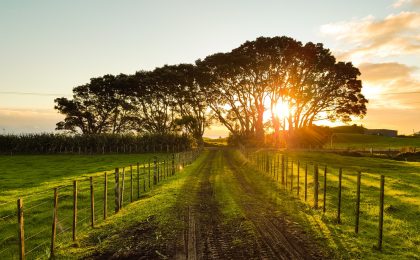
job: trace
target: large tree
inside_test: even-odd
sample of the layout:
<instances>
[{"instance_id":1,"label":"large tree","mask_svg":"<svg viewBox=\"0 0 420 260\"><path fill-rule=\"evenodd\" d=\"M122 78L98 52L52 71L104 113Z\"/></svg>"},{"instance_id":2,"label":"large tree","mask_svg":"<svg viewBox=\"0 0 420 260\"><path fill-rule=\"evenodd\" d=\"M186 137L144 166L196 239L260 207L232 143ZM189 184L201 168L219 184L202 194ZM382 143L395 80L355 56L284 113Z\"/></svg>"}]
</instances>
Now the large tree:
<instances>
[{"instance_id":1,"label":"large tree","mask_svg":"<svg viewBox=\"0 0 420 260\"><path fill-rule=\"evenodd\" d=\"M249 132L253 134L261 141L264 133L264 126L269 125L273 127L277 137L281 126L280 116L287 120L289 133L296 128L308 127L318 120L324 117L331 120L349 121L351 116L363 116L366 112L366 105L367 101L361 93L362 83L357 77L361 74L351 63L337 62L329 50L324 48L322 44L314 44L310 42L305 45L289 37L276 37L270 38L260 37L254 41L250 41L227 53L221 53L209 56L202 61L198 60L197 65L207 72L208 78L208 88L211 93L209 104L222 123L234 134L239 135ZM289 108L290 114L281 116L281 111L276 111L276 107L279 102L285 103ZM271 125L264 121L264 116L269 106L271 113Z\"/></svg>"},{"instance_id":2,"label":"large tree","mask_svg":"<svg viewBox=\"0 0 420 260\"><path fill-rule=\"evenodd\" d=\"M81 132L85 134L114 133L124 132L130 128L131 118L130 112L133 107L129 99L124 90L129 83L130 77L123 74L117 76L109 75L90 79L90 83L73 88L73 99L68 99L63 97L55 99L55 107L60 113L65 115L65 119L57 124L57 130L67 130L73 132Z\"/></svg>"}]
</instances>

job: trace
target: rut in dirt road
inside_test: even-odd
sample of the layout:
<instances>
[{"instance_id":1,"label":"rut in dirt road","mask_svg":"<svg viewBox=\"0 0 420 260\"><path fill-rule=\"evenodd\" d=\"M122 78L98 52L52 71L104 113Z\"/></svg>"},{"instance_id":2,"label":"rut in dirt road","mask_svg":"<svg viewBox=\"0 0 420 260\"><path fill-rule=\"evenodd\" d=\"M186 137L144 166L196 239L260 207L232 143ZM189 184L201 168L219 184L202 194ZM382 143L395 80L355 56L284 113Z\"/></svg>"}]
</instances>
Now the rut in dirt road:
<instances>
[{"instance_id":1,"label":"rut in dirt road","mask_svg":"<svg viewBox=\"0 0 420 260\"><path fill-rule=\"evenodd\" d=\"M231 151L223 150L213 150L208 158L199 169L197 173L200 177L200 184L193 203L186 209L185 218L188 227L184 232L184 253L176 255L178 259L325 259L326 257L320 254L310 237L302 232L283 217L278 214L279 206L265 198L262 192L255 188L244 176L245 172L241 164L232 155ZM230 172L232 177L231 185L235 185L235 189L240 191L240 197L231 192L231 194L243 215L242 219L238 219L239 223L238 227L226 226L224 217L221 212L219 203L215 197L214 184L221 179L216 176L227 174L226 170ZM251 224L253 232L240 230L244 221Z\"/></svg>"},{"instance_id":2,"label":"rut in dirt road","mask_svg":"<svg viewBox=\"0 0 420 260\"><path fill-rule=\"evenodd\" d=\"M196 195L196 200L186 210L184 220L188 227L184 232L183 236L184 244L184 253L177 253L177 259L234 259L241 254L237 252L232 252L230 245L233 239L228 230L222 227L222 216L219 210L218 204L214 196L213 184L211 180L215 174L214 167L217 151L211 151L209 156L205 163L203 163L197 172L200 177L200 181L198 191Z\"/></svg>"},{"instance_id":3,"label":"rut in dirt road","mask_svg":"<svg viewBox=\"0 0 420 260\"><path fill-rule=\"evenodd\" d=\"M319 254L320 250L314 247L313 242L300 230L289 221L275 213L278 206L264 198L263 194L244 178L245 173L240 165L230 154L225 152L224 154L225 160L233 173L242 190L246 197L242 197L240 204L247 218L252 221L257 231L258 237L261 241L257 241L261 254L261 258L278 259L325 259L325 255Z\"/></svg>"}]
</instances>

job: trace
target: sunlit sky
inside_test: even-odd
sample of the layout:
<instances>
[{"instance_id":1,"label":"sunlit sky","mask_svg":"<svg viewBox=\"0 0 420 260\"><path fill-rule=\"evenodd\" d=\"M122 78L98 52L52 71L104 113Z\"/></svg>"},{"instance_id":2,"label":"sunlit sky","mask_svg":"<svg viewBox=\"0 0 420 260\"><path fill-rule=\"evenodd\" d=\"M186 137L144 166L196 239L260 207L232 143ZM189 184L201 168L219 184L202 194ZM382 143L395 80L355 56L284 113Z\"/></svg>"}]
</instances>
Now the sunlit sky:
<instances>
[{"instance_id":1,"label":"sunlit sky","mask_svg":"<svg viewBox=\"0 0 420 260\"><path fill-rule=\"evenodd\" d=\"M410 92L420 92L420 0L367 0L339 1L333 0L255 1L103 1L15 1L1 0L0 8L0 132L7 133L51 132L63 117L53 110L55 96L71 95L72 87L87 83L91 77L121 73L130 74L143 69L151 69L166 64L191 63L212 53L229 51L247 40L253 40L260 36L289 36L304 42L322 42L340 60L351 61L361 70L364 87L363 92L369 100L367 117L354 122L372 128L398 129L399 133L410 134L414 131L420 131L420 94ZM227 131L219 126L213 126L205 135L214 137L227 135ZM43 95L34 95L29 93L43 93Z\"/></svg>"}]
</instances>

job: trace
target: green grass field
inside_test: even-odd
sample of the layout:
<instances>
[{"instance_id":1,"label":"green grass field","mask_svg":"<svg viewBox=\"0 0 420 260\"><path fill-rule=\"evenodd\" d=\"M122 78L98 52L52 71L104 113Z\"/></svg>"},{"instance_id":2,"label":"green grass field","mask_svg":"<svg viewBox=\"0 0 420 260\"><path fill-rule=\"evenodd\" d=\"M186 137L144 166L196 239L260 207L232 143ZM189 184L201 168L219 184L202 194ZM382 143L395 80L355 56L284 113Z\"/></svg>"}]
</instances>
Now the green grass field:
<instances>
[{"instance_id":1,"label":"green grass field","mask_svg":"<svg viewBox=\"0 0 420 260\"><path fill-rule=\"evenodd\" d=\"M413 137L409 137L405 138L401 137L392 137L369 135L357 134L337 133L332 136L333 142L332 147L336 149L364 149L369 150L370 148L377 149L400 149L406 147L420 147L420 137L415 138ZM328 142L325 146L325 148L331 148L331 142Z\"/></svg>"},{"instance_id":2,"label":"green grass field","mask_svg":"<svg viewBox=\"0 0 420 260\"><path fill-rule=\"evenodd\" d=\"M413 259L420 257L420 215L420 162L404 162L366 157L358 158L326 153L292 152L286 154L288 158L289 169L286 189L292 197L304 204L303 210L304 216L318 234L320 239L327 241L329 247L340 253L345 259L363 258L374 259L394 259L398 258ZM381 174L385 175L385 204L383 250L381 253L373 247L377 244L379 211L379 187ZM358 236L354 233L356 188L356 176L358 171L362 171L361 188L360 223ZM313 210L313 172L314 162L319 165L319 210ZM338 193L338 170L341 166L343 168L342 195L342 211L341 216L342 224L336 224ZM327 181L326 214L322 213L323 197L324 166L327 166ZM304 174L306 165L308 165L308 195L306 203L304 199ZM300 160L299 175L300 196L297 195L297 160ZM277 162L281 153L268 152L270 157ZM293 191L290 191L291 173L290 168L293 159ZM277 184L281 186L280 176ZM299 212L296 216L303 213Z\"/></svg>"},{"instance_id":3,"label":"green grass field","mask_svg":"<svg viewBox=\"0 0 420 260\"><path fill-rule=\"evenodd\" d=\"M348 259L417 259L420 254L420 162L406 162L366 157L350 157L327 153L303 152L288 152L289 166L293 159L293 188L290 192L290 169L287 189L281 185L279 168L270 174L260 172L238 152L220 149L213 161L207 161L209 152L205 152L197 162L185 168L182 174L171 177L154 187L148 188L148 169L143 167L152 155L56 156L0 156L0 163L3 167L0 198L0 259L17 259L16 216L16 198L24 193L25 237L28 259L49 257L49 251L52 217L52 188L59 185L59 211L57 231L57 251L59 257L68 258L84 257L100 252L114 252L125 246L134 246L129 235L135 236L136 232L144 234L138 248L162 251L178 239L177 234L184 228L175 212L193 200L200 204L200 199L191 195L200 193L203 178L200 166L210 167L210 181L214 188L214 197L221 210L223 224L227 230L233 226L238 229L233 237L238 249L249 248L252 244L255 231L243 208L244 200L252 201L250 195L244 193L235 176L241 175L258 190L263 192L262 197L276 204L282 214L287 214L292 222L296 222L337 258ZM113 215L114 181L112 172L115 167L126 167L126 191L124 195L124 206L130 202L130 164L134 164L140 161L140 190L137 189L137 175L134 167L134 203L122 209L121 214ZM385 208L383 252L376 250L378 231L379 193L379 180L381 174L385 175ZM72 192L71 180L79 179L79 202L78 241L75 245L71 240ZM354 214L356 183L356 173L362 171L360 228L358 235L354 234ZM313 162L319 163L320 175L319 210L313 210ZM336 224L338 172L339 167L343 167L342 224ZM90 229L89 186L88 176L94 176L96 224L94 229ZM103 195L104 171L108 171L108 219L103 222ZM323 168L326 164L328 168L326 214L322 213L323 199ZM308 199L304 202L304 171L308 163ZM297 197L297 164L300 160L299 179L300 195ZM277 160L282 152L269 151L268 155ZM241 173L235 172L230 163L237 166ZM263 149L254 154L266 153ZM141 200L136 199L139 190Z\"/></svg>"},{"instance_id":4,"label":"green grass field","mask_svg":"<svg viewBox=\"0 0 420 260\"><path fill-rule=\"evenodd\" d=\"M203 140L205 144L205 146L210 147L218 147L227 146L227 138L212 138L204 137Z\"/></svg>"},{"instance_id":5,"label":"green grass field","mask_svg":"<svg viewBox=\"0 0 420 260\"><path fill-rule=\"evenodd\" d=\"M131 179L130 164L133 164L133 199L136 199L138 194L142 196L150 190L149 184L148 163L154 154L123 154L119 155L80 155L0 156L0 163L2 170L0 174L0 259L17 258L17 231L16 202L19 197L23 198L24 212L26 253L29 259L39 256L48 256L51 235L53 191L53 187L58 187L59 200L58 207L59 212L57 228L57 245L63 244L71 240L72 206L73 180L78 180L78 203L79 213L78 220L79 230L87 229L90 222L90 186L89 177L93 176L95 200L95 210L97 222L101 221L103 216L104 172L108 174L108 201L107 208L110 216L114 213L114 168L119 167L125 167L125 183L124 204L130 203L131 189L130 191ZM160 159L169 161L168 155L162 154L156 154ZM140 162L139 175L137 175L136 162ZM165 164L160 163L161 172Z\"/></svg>"}]
</instances>

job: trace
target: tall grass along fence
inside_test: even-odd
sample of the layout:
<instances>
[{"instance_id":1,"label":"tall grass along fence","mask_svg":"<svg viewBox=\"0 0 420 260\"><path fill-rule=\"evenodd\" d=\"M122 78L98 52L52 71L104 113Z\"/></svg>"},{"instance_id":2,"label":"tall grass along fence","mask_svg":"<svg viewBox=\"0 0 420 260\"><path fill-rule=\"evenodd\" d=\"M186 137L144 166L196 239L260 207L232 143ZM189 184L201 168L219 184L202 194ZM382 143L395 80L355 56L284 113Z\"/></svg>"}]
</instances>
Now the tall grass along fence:
<instances>
[{"instance_id":1,"label":"tall grass along fence","mask_svg":"<svg viewBox=\"0 0 420 260\"><path fill-rule=\"evenodd\" d=\"M113 172L106 172L81 179L76 179L55 188L27 196L23 196L14 201L0 204L0 259L32 259L53 257L56 249L77 241L80 233L93 227L113 214L117 214L124 207L132 202L140 199L157 185L174 176L187 165L192 163L199 155L200 149L183 152L170 154L162 157L154 157L144 161L120 168L116 168Z\"/></svg>"},{"instance_id":2,"label":"tall grass along fence","mask_svg":"<svg viewBox=\"0 0 420 260\"><path fill-rule=\"evenodd\" d=\"M322 219L340 225L353 226L353 231L356 237L360 235L361 223L364 221L361 206L362 204L365 213L369 210L373 210L377 216L377 230L375 248L381 251L383 242L383 234L384 212L385 176L381 175L376 185L380 189L376 199L369 198L363 200L363 191L361 184L363 181L363 174L360 172L353 173L342 168L337 169L333 169L322 163L297 160L291 157L288 157L286 153L280 153L272 151L261 151L252 153L244 149L241 149L242 153L259 172L268 176L276 182L287 192L322 214ZM344 215L343 212L355 212L351 215ZM373 234L362 234L371 236Z\"/></svg>"},{"instance_id":3,"label":"tall grass along fence","mask_svg":"<svg viewBox=\"0 0 420 260\"><path fill-rule=\"evenodd\" d=\"M172 153L185 151L191 148L193 144L193 140L189 136L172 134L162 135L144 135L118 134L74 135L52 134L25 134L23 135L0 135L0 154L91 154L120 153L164 152L172 152Z\"/></svg>"}]
</instances>

